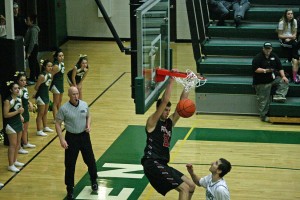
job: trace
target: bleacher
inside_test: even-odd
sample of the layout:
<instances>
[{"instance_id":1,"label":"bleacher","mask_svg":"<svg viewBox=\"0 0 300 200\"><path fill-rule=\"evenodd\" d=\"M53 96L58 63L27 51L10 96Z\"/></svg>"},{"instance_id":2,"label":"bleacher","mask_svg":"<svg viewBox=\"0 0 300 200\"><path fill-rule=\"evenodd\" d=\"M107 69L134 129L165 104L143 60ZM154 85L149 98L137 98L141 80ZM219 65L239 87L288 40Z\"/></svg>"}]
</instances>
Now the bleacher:
<instances>
[{"instance_id":1,"label":"bleacher","mask_svg":"<svg viewBox=\"0 0 300 200\"><path fill-rule=\"evenodd\" d=\"M276 30L279 20L287 8L291 8L294 12L295 17L300 15L300 0L250 0L251 6L240 26L236 29L233 19L233 12L231 12L230 20L226 20L225 26L216 26L216 21L211 21L206 30L207 39L204 40L201 45L202 56L197 62L197 72L202 74L207 77L208 81L205 85L196 89L196 95L197 113L239 114L258 115L256 96L254 88L252 86L252 69L251 65L253 57L262 50L263 43L267 41L271 42L273 46L273 51L281 58L284 69L287 73L291 75L292 64L287 62L286 55L278 40ZM270 106L270 122L300 123L300 85L292 83L290 83L290 88L287 96L287 100L285 104L272 102Z\"/></svg>"}]
</instances>

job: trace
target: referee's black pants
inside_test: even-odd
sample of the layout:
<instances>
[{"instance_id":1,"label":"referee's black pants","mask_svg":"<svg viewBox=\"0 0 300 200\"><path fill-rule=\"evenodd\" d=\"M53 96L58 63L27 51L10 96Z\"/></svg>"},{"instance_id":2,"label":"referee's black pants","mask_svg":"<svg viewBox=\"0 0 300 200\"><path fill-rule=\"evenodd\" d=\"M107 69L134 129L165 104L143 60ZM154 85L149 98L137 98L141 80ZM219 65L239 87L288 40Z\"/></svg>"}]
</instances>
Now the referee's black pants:
<instances>
[{"instance_id":1,"label":"referee's black pants","mask_svg":"<svg viewBox=\"0 0 300 200\"><path fill-rule=\"evenodd\" d=\"M93 151L90 138L90 134L86 132L83 132L79 134L75 134L68 132L66 132L66 134L65 139L69 146L68 147L65 151L65 183L67 187L74 187L74 176L76 163L79 152L80 150L85 163L88 167L88 170L92 184L96 182L97 176L97 170Z\"/></svg>"}]
</instances>

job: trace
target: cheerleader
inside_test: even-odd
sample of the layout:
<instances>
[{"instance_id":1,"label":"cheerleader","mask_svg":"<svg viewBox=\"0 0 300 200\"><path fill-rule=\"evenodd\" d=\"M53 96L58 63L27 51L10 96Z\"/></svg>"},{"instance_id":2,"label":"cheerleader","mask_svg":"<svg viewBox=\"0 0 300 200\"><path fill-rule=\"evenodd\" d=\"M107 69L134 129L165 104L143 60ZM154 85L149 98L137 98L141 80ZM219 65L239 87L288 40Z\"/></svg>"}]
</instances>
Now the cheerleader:
<instances>
[{"instance_id":1,"label":"cheerleader","mask_svg":"<svg viewBox=\"0 0 300 200\"><path fill-rule=\"evenodd\" d=\"M17 172L21 171L16 167L20 167L24 166L24 163L18 162L17 159L18 152L20 145L21 138L23 129L23 125L22 123L24 120L22 113L24 112L24 108L22 106L22 102L20 97L19 96L20 89L18 84L12 81L8 81L7 84L10 94L9 96L5 98L3 109L3 116L5 119L5 125L6 123L5 130L9 140L8 155L8 159L9 163L8 170L13 172Z\"/></svg>"},{"instance_id":2,"label":"cheerleader","mask_svg":"<svg viewBox=\"0 0 300 200\"><path fill-rule=\"evenodd\" d=\"M64 55L61 49L59 49L54 53L53 58L54 58L53 63L53 68L52 72L53 78L50 88L50 90L53 94L53 105L52 109L53 115L53 119L55 119L56 115L57 112L60 107L62 102L62 98L64 91L64 73L65 69L64 64Z\"/></svg>"},{"instance_id":3,"label":"cheerleader","mask_svg":"<svg viewBox=\"0 0 300 200\"><path fill-rule=\"evenodd\" d=\"M25 73L23 72L16 72L15 76L16 78L16 82L18 83L20 90L19 95L22 101L22 107L24 108L24 112L22 114L23 118L24 118L22 135L21 140L21 146L18 152L21 154L26 154L29 152L25 150L21 147L28 148L34 148L37 146L33 144L30 144L28 141L28 130L30 117L29 112L33 110L33 105L29 100L29 95L28 90L26 87L27 82Z\"/></svg>"},{"instance_id":4,"label":"cheerleader","mask_svg":"<svg viewBox=\"0 0 300 200\"><path fill-rule=\"evenodd\" d=\"M34 97L36 99L36 103L38 107L37 118L36 116L37 134L39 136L47 136L47 133L44 132L53 132L53 130L48 127L47 124L47 116L49 105L50 100L49 99L49 87L51 83L52 79L51 80L52 74L51 76L52 67L52 63L48 60L43 61L42 59L41 63L42 67L41 68L42 73L39 76L36 84L34 88L37 91Z\"/></svg>"},{"instance_id":5,"label":"cheerleader","mask_svg":"<svg viewBox=\"0 0 300 200\"><path fill-rule=\"evenodd\" d=\"M83 100L82 99L82 83L86 76L88 72L89 68L88 62L87 55L80 55L79 58L78 62L76 64L73 69L70 70L67 74L67 80L70 86L73 86L77 88L79 92L79 99Z\"/></svg>"}]
</instances>

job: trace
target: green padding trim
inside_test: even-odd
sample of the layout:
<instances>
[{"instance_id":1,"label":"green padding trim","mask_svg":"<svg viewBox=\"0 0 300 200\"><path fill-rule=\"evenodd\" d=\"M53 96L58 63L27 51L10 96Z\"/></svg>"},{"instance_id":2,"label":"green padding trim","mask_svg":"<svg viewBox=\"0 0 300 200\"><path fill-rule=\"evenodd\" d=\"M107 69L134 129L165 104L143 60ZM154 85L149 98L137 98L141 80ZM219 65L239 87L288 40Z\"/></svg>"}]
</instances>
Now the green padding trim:
<instances>
[{"instance_id":1,"label":"green padding trim","mask_svg":"<svg viewBox=\"0 0 300 200\"><path fill-rule=\"evenodd\" d=\"M300 132L273 131L256 130L256 131L251 130L221 129L195 128L187 140L198 140L217 141L240 142L248 142L267 143L271 143L292 144L300 144Z\"/></svg>"}]
</instances>

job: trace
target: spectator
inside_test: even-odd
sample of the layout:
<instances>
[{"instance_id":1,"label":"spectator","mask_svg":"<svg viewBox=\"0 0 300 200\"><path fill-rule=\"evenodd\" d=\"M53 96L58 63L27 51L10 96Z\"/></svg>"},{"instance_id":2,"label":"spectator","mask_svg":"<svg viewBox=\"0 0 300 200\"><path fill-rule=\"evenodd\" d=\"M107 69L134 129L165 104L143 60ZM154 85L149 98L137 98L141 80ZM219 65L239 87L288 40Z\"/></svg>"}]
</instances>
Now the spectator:
<instances>
[{"instance_id":1,"label":"spectator","mask_svg":"<svg viewBox=\"0 0 300 200\"><path fill-rule=\"evenodd\" d=\"M0 15L0 37L2 37L6 36L6 21L4 16L2 15Z\"/></svg>"},{"instance_id":2,"label":"spectator","mask_svg":"<svg viewBox=\"0 0 300 200\"><path fill-rule=\"evenodd\" d=\"M299 64L299 58L298 51L300 47L300 42L297 41L297 21L294 17L293 12L291 9L287 9L282 17L279 22L278 27L278 37L281 43L282 47L286 48L287 49L288 57L288 61L293 63L292 64L293 80L295 83L300 83L300 78L298 74Z\"/></svg>"},{"instance_id":3,"label":"spectator","mask_svg":"<svg viewBox=\"0 0 300 200\"><path fill-rule=\"evenodd\" d=\"M265 122L269 122L269 117L267 116L269 109L271 93L272 86L276 87L275 95L273 97L273 101L278 102L284 103L286 100L285 96L286 96L289 87L288 82L289 82L286 77L279 58L276 54L272 52L272 44L266 41L263 46L262 52L256 55L252 61L253 79L253 84L256 91L257 98L258 104L258 108L261 120Z\"/></svg>"},{"instance_id":4,"label":"spectator","mask_svg":"<svg viewBox=\"0 0 300 200\"><path fill-rule=\"evenodd\" d=\"M28 26L27 32L26 32L24 40L25 51L26 53L26 58L28 58L28 60L30 71L30 76L28 81L28 85L31 85L35 83L38 78L40 71L38 62L37 58L39 49L38 38L38 34L39 36L40 29L36 24L36 20L37 16L34 14L27 17L26 22Z\"/></svg>"},{"instance_id":5,"label":"spectator","mask_svg":"<svg viewBox=\"0 0 300 200\"><path fill-rule=\"evenodd\" d=\"M202 178L199 178L194 172L193 165L191 164L187 164L186 166L189 173L194 183L198 186L206 188L206 199L213 200L230 200L230 195L228 187L225 180L223 178L227 173L231 171L231 163L225 159L224 158L220 158L220 159L216 161L211 163L209 170L212 173Z\"/></svg>"},{"instance_id":6,"label":"spectator","mask_svg":"<svg viewBox=\"0 0 300 200\"><path fill-rule=\"evenodd\" d=\"M14 24L15 34L16 36L20 36L24 37L26 32L27 26L25 22L25 17L20 14L20 12L18 4L15 1L13 5L14 20Z\"/></svg>"},{"instance_id":7,"label":"spectator","mask_svg":"<svg viewBox=\"0 0 300 200\"><path fill-rule=\"evenodd\" d=\"M249 10L250 6L250 2L247 0L208 0L208 5L210 13L216 15L218 21L217 25L220 26L224 26L225 24L225 19L227 19L229 15L230 9L234 9L234 20L237 28L241 23L241 20L244 19L245 13Z\"/></svg>"}]
</instances>

